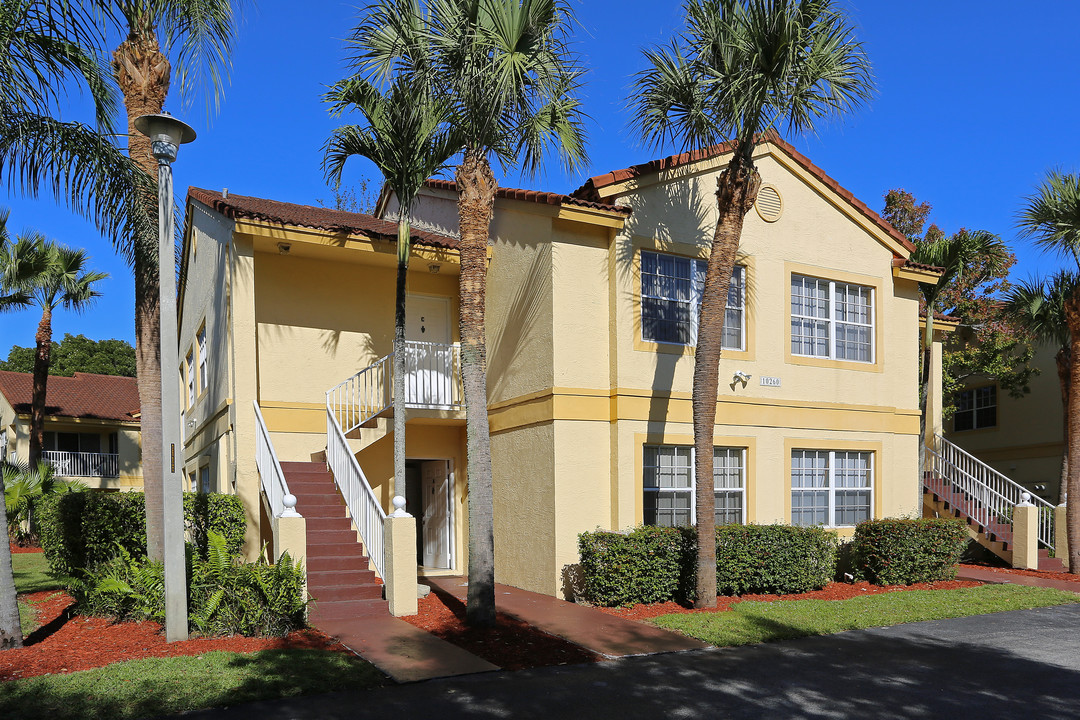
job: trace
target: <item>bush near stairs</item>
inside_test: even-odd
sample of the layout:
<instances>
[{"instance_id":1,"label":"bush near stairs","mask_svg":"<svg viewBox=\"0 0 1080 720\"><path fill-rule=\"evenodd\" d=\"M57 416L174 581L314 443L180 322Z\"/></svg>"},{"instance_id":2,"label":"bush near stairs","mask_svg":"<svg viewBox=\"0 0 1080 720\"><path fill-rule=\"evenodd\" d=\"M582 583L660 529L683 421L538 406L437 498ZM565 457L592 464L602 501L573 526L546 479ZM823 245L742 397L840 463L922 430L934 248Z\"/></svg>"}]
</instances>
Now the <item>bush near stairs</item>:
<instances>
[{"instance_id":1,"label":"bush near stairs","mask_svg":"<svg viewBox=\"0 0 1080 720\"><path fill-rule=\"evenodd\" d=\"M864 579L879 585L905 585L951 579L955 577L957 564L967 545L968 539L965 523L961 520L949 518L926 518L922 519L889 519L864 521L856 526L851 552L856 572Z\"/></svg>"}]
</instances>

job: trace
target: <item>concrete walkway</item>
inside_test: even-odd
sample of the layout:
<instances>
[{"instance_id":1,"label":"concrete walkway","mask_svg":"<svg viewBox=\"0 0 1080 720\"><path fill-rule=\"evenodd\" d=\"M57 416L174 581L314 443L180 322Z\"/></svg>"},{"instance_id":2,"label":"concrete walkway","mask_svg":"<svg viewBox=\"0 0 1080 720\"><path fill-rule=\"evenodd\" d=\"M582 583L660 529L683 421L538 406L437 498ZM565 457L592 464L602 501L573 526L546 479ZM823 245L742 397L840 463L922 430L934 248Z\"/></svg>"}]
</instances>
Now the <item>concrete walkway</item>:
<instances>
[{"instance_id":1,"label":"concrete walkway","mask_svg":"<svg viewBox=\"0 0 1080 720\"><path fill-rule=\"evenodd\" d=\"M708 646L697 640L657 627L610 615L594 608L579 605L556 598L496 583L495 590L497 610L517 618L543 631L610 658L701 649ZM452 596L464 602L467 594L467 580L463 576L451 577L425 578L421 581L430 585L438 592Z\"/></svg>"},{"instance_id":2,"label":"concrete walkway","mask_svg":"<svg viewBox=\"0 0 1080 720\"><path fill-rule=\"evenodd\" d=\"M1039 587L1052 588L1080 594L1080 582L1072 582L1040 577L1017 574L989 568L974 568L962 567L958 569L956 580L972 580L992 584L1012 584Z\"/></svg>"}]
</instances>

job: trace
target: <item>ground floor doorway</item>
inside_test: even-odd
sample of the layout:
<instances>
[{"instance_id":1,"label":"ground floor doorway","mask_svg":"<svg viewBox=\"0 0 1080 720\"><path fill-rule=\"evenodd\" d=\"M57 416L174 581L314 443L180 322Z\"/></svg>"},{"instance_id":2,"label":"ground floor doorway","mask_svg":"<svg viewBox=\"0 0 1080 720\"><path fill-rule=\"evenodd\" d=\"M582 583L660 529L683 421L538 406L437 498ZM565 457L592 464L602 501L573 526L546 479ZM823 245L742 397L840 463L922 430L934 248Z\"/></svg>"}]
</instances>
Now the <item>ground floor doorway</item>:
<instances>
[{"instance_id":1,"label":"ground floor doorway","mask_svg":"<svg viewBox=\"0 0 1080 720\"><path fill-rule=\"evenodd\" d=\"M453 495L453 472L452 461L441 459L411 459L406 461L406 510L417 519L417 556L419 566L428 569L451 569L453 565L453 516L451 499Z\"/></svg>"}]
</instances>

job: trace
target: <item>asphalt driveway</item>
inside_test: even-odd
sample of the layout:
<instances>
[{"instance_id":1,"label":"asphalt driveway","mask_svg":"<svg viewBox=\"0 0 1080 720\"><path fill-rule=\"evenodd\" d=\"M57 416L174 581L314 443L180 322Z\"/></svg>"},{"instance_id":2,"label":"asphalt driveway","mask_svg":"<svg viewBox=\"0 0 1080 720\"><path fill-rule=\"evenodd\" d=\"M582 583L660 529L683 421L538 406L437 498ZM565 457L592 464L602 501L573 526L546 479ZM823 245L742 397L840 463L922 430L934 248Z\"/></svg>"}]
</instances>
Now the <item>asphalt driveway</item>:
<instances>
[{"instance_id":1,"label":"asphalt driveway","mask_svg":"<svg viewBox=\"0 0 1080 720\"><path fill-rule=\"evenodd\" d=\"M189 718L280 720L306 718L334 720L349 718L587 718L591 720L642 718L971 718L1019 718L1023 720L1080 718L1080 606L1074 605L903 625L772 644L627 658L603 663L515 672L499 672L385 688L359 693L340 693L261 703L185 715Z\"/></svg>"}]
</instances>

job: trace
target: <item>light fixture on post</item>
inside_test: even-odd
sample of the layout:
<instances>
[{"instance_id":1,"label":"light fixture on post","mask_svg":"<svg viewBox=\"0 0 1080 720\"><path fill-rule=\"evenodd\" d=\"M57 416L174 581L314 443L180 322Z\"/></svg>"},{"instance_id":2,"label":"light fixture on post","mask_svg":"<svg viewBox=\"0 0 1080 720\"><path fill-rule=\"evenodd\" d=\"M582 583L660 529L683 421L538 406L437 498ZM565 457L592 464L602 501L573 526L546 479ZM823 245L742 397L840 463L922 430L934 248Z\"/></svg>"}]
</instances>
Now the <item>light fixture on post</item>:
<instances>
[{"instance_id":1,"label":"light fixture on post","mask_svg":"<svg viewBox=\"0 0 1080 720\"><path fill-rule=\"evenodd\" d=\"M182 453L181 427L177 420L179 416L179 389L171 373L162 371L161 377L162 445L162 522L164 541L164 586L166 639L170 642L188 639L187 587L183 517L183 500L180 475L177 471L177 452ZM135 129L150 139L152 153L158 164L158 189L160 336L160 365L163 370L177 367L178 361L174 247L172 163L176 158L179 145L193 141L197 135L191 127L168 114L138 116L134 121Z\"/></svg>"}]
</instances>

